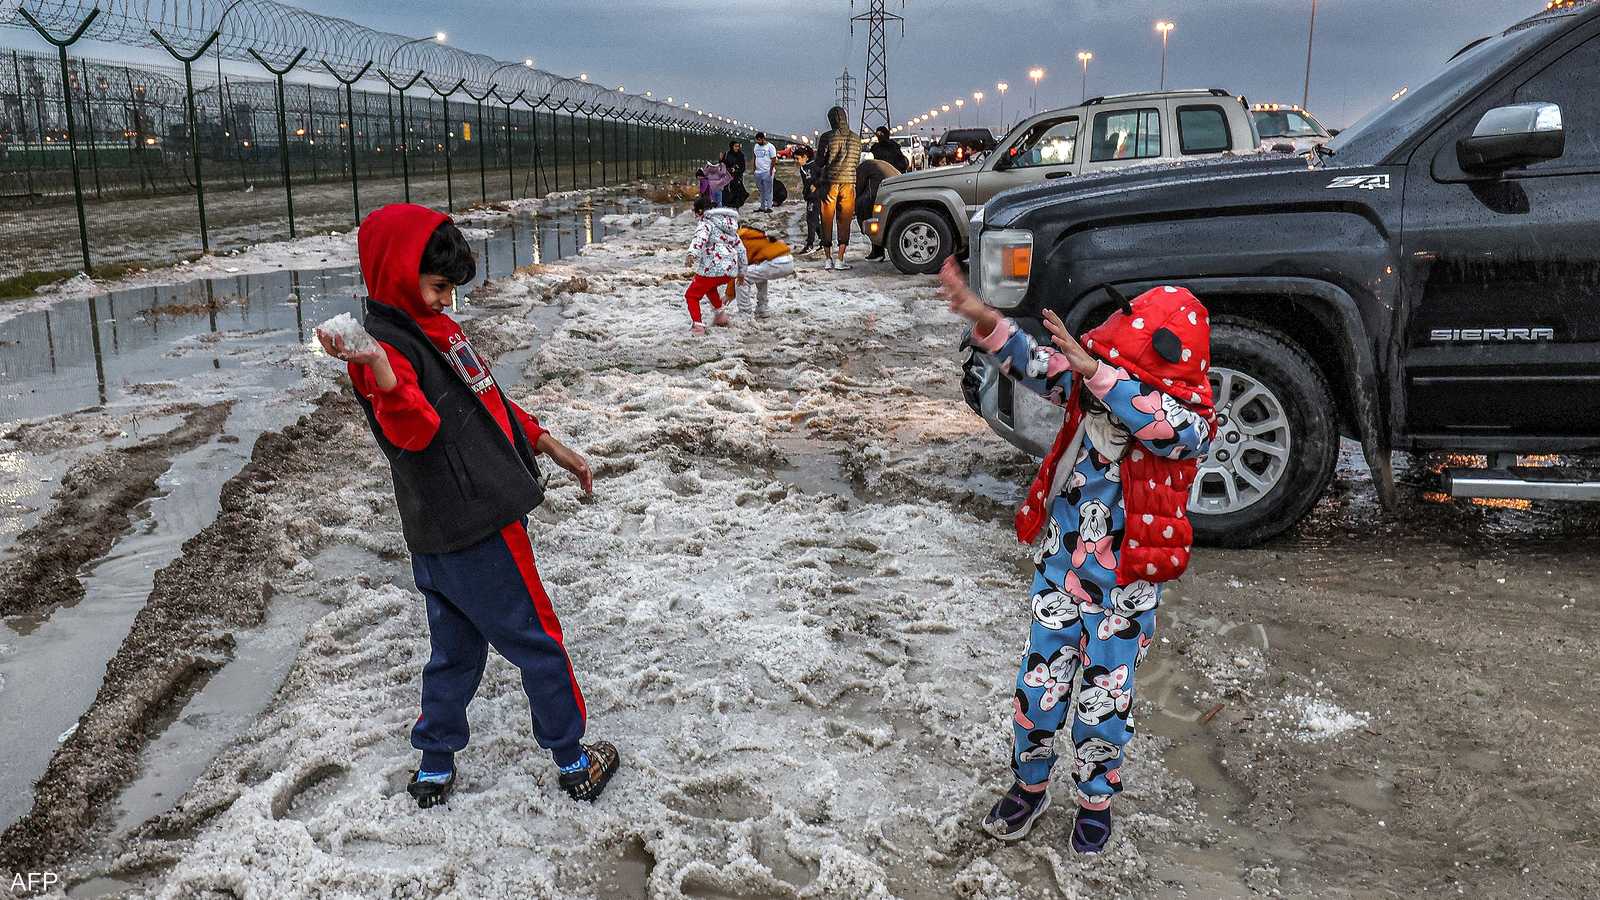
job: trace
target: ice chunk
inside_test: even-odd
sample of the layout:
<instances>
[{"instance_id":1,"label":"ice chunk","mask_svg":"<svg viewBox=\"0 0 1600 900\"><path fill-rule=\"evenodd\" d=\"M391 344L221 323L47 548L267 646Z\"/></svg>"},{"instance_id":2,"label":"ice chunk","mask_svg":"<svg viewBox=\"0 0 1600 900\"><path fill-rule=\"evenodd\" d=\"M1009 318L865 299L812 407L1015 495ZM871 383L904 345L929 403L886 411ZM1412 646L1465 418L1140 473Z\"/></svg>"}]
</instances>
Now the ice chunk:
<instances>
[{"instance_id":1,"label":"ice chunk","mask_svg":"<svg viewBox=\"0 0 1600 900\"><path fill-rule=\"evenodd\" d=\"M349 313L341 313L316 327L316 331L331 338L343 338L346 348L355 351L363 351L373 349L376 345L375 341L359 322Z\"/></svg>"}]
</instances>

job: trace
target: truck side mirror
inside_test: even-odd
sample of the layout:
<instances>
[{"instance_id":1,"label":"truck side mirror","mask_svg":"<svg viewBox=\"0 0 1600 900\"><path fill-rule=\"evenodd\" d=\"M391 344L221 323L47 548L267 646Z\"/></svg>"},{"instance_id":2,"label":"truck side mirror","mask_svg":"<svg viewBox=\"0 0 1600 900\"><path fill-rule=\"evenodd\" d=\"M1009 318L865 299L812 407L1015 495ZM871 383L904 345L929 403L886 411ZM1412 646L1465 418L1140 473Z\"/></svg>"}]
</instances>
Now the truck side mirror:
<instances>
[{"instance_id":1,"label":"truck side mirror","mask_svg":"<svg viewBox=\"0 0 1600 900\"><path fill-rule=\"evenodd\" d=\"M1531 102L1493 108L1485 113L1470 136L1462 138L1457 142L1457 158L1462 170L1471 173L1495 173L1536 162L1560 158L1564 152L1564 132L1561 108L1555 103Z\"/></svg>"}]
</instances>

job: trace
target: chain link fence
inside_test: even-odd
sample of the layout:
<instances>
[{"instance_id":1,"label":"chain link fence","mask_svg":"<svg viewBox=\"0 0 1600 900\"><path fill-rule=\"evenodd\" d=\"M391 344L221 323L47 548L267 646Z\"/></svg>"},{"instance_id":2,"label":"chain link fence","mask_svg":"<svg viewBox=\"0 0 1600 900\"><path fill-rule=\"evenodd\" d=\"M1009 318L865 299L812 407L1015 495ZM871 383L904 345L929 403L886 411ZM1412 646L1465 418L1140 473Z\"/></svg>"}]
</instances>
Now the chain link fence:
<instances>
[{"instance_id":1,"label":"chain link fence","mask_svg":"<svg viewBox=\"0 0 1600 900\"><path fill-rule=\"evenodd\" d=\"M481 95L420 79L403 93L286 81L283 86L283 131L280 139L276 82L197 68L194 72L195 127L190 135L183 70L73 58L67 78L93 257L97 263L154 261L170 251L199 251L196 177L205 189L211 228L227 242L277 236L288 224L290 198L303 227L348 226L376 205L409 197L444 208L527 197L689 171L724 148L726 137L616 109L492 92ZM0 278L42 267L50 273L74 268L76 245L72 155L59 61L51 55L4 49L0 64L0 235L17 251L0 270ZM154 225L152 216L183 236L143 248L122 245Z\"/></svg>"}]
</instances>

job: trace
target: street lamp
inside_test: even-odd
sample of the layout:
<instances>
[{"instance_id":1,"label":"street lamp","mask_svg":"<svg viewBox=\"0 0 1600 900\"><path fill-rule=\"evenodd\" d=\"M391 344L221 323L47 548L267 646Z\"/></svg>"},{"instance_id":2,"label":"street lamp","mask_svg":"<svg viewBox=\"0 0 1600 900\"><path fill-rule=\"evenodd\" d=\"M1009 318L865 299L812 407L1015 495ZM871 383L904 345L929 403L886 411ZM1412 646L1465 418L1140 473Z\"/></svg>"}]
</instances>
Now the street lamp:
<instances>
[{"instance_id":1,"label":"street lamp","mask_svg":"<svg viewBox=\"0 0 1600 900\"><path fill-rule=\"evenodd\" d=\"M1309 105L1309 85L1311 76L1312 54L1317 4L1317 0L1311 0L1310 24L1308 31L1308 39L1307 56L1304 91L1301 108L1306 109Z\"/></svg>"},{"instance_id":2,"label":"street lamp","mask_svg":"<svg viewBox=\"0 0 1600 900\"><path fill-rule=\"evenodd\" d=\"M999 109L1000 123L1002 132L1006 131L1004 111L1004 105L1005 93L1009 88L1009 84L1005 82L999 82L996 87L1000 94L1000 111Z\"/></svg>"},{"instance_id":3,"label":"street lamp","mask_svg":"<svg viewBox=\"0 0 1600 900\"><path fill-rule=\"evenodd\" d=\"M954 101L958 111L958 128L963 124L962 115L965 103L964 99L959 98Z\"/></svg>"},{"instance_id":4,"label":"street lamp","mask_svg":"<svg viewBox=\"0 0 1600 900\"><path fill-rule=\"evenodd\" d=\"M1169 35L1175 28L1175 23L1170 21L1158 21L1155 25L1155 29L1162 35L1161 74L1160 81L1160 89L1164 90L1165 86L1166 60Z\"/></svg>"},{"instance_id":5,"label":"street lamp","mask_svg":"<svg viewBox=\"0 0 1600 900\"><path fill-rule=\"evenodd\" d=\"M1033 92L1032 103L1033 111L1037 113L1037 88L1039 81L1045 76L1045 70L1041 67L1034 67L1029 70L1028 74L1033 82Z\"/></svg>"},{"instance_id":6,"label":"street lamp","mask_svg":"<svg viewBox=\"0 0 1600 900\"><path fill-rule=\"evenodd\" d=\"M1085 51L1081 51L1077 53L1077 59L1081 62L1083 72L1082 81L1082 98L1085 102L1087 98L1086 79L1087 81L1087 66L1094 56L1093 52Z\"/></svg>"},{"instance_id":7,"label":"street lamp","mask_svg":"<svg viewBox=\"0 0 1600 900\"><path fill-rule=\"evenodd\" d=\"M972 96L977 107L975 111L975 116L976 124L981 126L981 103L984 98L984 92L980 91L975 91Z\"/></svg>"}]
</instances>

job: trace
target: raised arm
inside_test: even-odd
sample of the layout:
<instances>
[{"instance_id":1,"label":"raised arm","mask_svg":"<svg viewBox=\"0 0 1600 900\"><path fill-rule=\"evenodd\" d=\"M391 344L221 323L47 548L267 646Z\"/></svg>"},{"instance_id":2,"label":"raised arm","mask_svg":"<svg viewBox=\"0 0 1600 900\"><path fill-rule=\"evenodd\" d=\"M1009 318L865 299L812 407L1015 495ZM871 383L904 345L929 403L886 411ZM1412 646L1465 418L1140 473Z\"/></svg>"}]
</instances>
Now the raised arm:
<instances>
[{"instance_id":1,"label":"raised arm","mask_svg":"<svg viewBox=\"0 0 1600 900\"><path fill-rule=\"evenodd\" d=\"M365 362L355 359L348 360L348 372L355 390L370 402L381 430L390 443L406 451L417 452L426 449L438 432L440 421L438 414L421 390L414 368L404 355L387 343L377 342L384 359L379 361L375 354Z\"/></svg>"},{"instance_id":2,"label":"raised arm","mask_svg":"<svg viewBox=\"0 0 1600 900\"><path fill-rule=\"evenodd\" d=\"M1153 453L1171 459L1202 458L1209 450L1211 431L1209 423L1167 394L1143 383L1122 369L1100 362L1096 370L1086 381L1087 388L1105 404L1108 410L1128 428L1135 438Z\"/></svg>"},{"instance_id":3,"label":"raised arm","mask_svg":"<svg viewBox=\"0 0 1600 900\"><path fill-rule=\"evenodd\" d=\"M971 342L998 364L1001 372L1023 386L1054 404L1065 406L1072 384L1072 368L1067 358L1053 347L1040 344L1008 318L1000 318L986 335L980 332L982 326L974 325Z\"/></svg>"}]
</instances>

